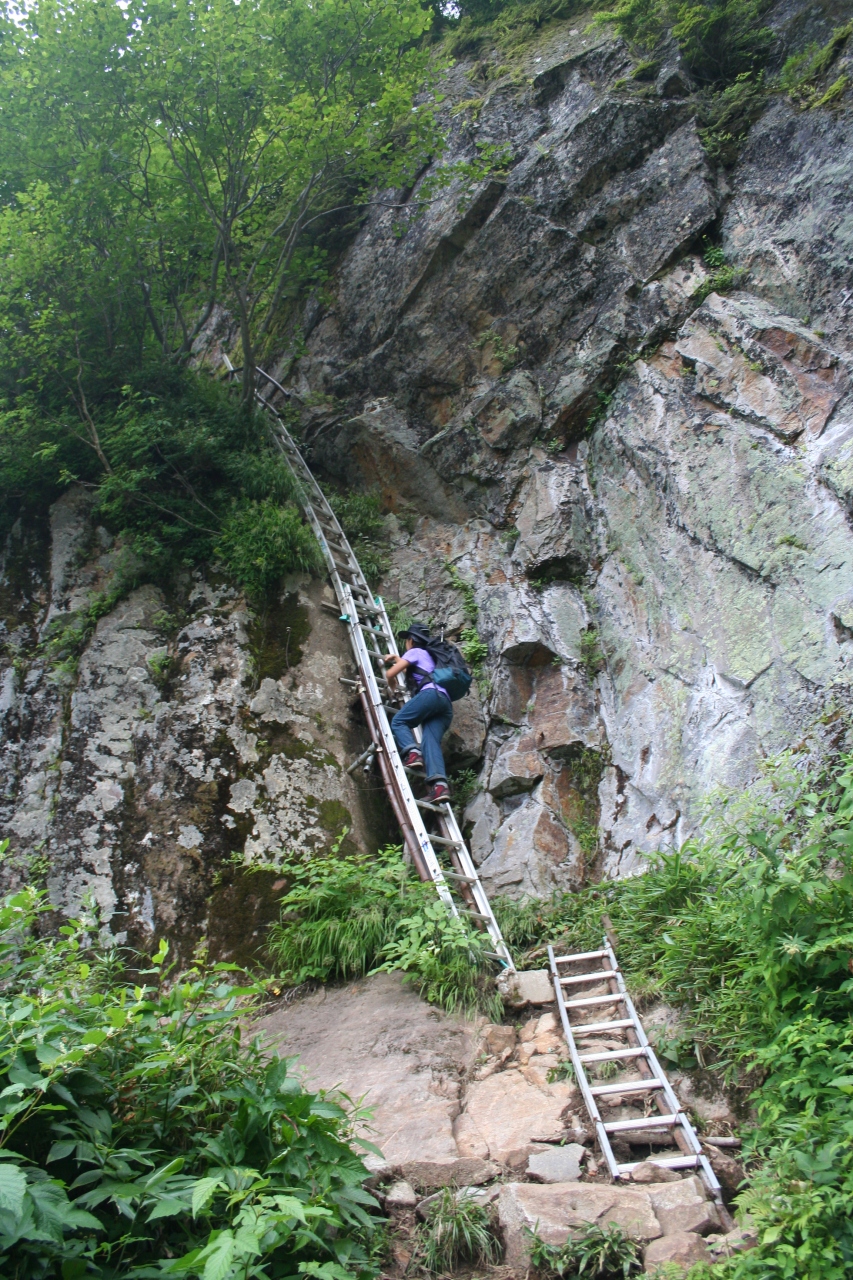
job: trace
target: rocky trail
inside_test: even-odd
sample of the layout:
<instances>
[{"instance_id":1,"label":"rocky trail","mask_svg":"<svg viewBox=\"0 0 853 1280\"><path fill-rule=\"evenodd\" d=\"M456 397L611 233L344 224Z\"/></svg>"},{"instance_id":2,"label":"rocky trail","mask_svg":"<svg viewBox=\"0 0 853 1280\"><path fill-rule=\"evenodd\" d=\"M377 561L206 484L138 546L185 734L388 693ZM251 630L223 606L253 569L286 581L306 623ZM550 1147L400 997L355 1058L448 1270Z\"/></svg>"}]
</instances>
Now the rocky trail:
<instances>
[{"instance_id":1,"label":"rocky trail","mask_svg":"<svg viewBox=\"0 0 853 1280\"><path fill-rule=\"evenodd\" d=\"M685 1263L722 1257L751 1245L749 1234L723 1221L704 1184L693 1172L663 1169L646 1159L671 1153L671 1134L664 1131L629 1136L620 1153L638 1164L624 1184L614 1184L598 1151L580 1091L565 1071L568 1055L554 1003L520 1006L516 1021L498 1025L451 1016L425 1005L396 975L379 975L346 987L322 989L266 1014L257 1028L284 1055L298 1057L299 1069L310 1083L342 1094L370 1114L360 1122L361 1131L383 1154L366 1157L377 1192L393 1223L394 1276L403 1276L413 1254L415 1229L442 1186L493 1207L506 1246L505 1267L520 1275L528 1266L530 1242L527 1232L537 1224L542 1240L562 1245L571 1230L585 1223L616 1224L641 1245L650 1271L666 1260ZM673 1079L683 1100L702 1127L703 1147L730 1199L744 1173L734 1157L706 1139L729 1136L739 1120L718 1088L677 1075ZM607 1120L638 1115L638 1108L619 1096L609 1098ZM650 1010L649 1026L668 1017L667 1009ZM596 1044L616 1047L616 1041L603 1036Z\"/></svg>"}]
</instances>

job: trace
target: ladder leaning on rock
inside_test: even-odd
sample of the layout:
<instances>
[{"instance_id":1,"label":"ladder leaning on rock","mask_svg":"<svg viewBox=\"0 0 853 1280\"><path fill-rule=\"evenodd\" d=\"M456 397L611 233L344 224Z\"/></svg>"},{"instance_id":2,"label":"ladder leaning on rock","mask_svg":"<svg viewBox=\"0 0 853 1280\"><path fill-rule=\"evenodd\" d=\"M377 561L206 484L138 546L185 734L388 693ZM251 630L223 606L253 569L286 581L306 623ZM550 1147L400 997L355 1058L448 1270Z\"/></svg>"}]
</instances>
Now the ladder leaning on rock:
<instances>
[{"instance_id":1,"label":"ladder leaning on rock","mask_svg":"<svg viewBox=\"0 0 853 1280\"><path fill-rule=\"evenodd\" d=\"M552 946L548 947L549 966L559 1013L575 1076L596 1133L598 1144L615 1182L631 1174L640 1163L652 1163L671 1170L692 1169L699 1174L718 1206L724 1221L728 1220L719 1183L690 1120L684 1112L647 1037L623 979L610 939L605 935L600 950L559 956ZM618 1161L611 1142L620 1136L674 1142L680 1154L667 1157L654 1155L643 1161ZM604 1120L598 1107L609 1102L622 1105L627 1096L644 1115ZM589 1079L588 1067L601 1069L605 1064L622 1078L598 1085Z\"/></svg>"},{"instance_id":2,"label":"ladder leaning on rock","mask_svg":"<svg viewBox=\"0 0 853 1280\"><path fill-rule=\"evenodd\" d=\"M279 409L292 394L267 373L257 369L254 397L270 416L274 440L298 482L300 504L320 546L338 602L340 621L346 625L358 675L353 684L359 695L371 737L371 745L350 767L350 771L375 757L408 854L422 880L432 880L443 903L452 914L468 921L489 935L492 949L485 954L511 974L515 967L449 802L434 804L416 797L390 728L389 711L393 710L391 693L384 676L384 654L399 652L382 599L372 593L339 521L285 425ZM402 677L398 677L398 698L409 699ZM224 362L231 378L237 373L226 356Z\"/></svg>"}]
</instances>

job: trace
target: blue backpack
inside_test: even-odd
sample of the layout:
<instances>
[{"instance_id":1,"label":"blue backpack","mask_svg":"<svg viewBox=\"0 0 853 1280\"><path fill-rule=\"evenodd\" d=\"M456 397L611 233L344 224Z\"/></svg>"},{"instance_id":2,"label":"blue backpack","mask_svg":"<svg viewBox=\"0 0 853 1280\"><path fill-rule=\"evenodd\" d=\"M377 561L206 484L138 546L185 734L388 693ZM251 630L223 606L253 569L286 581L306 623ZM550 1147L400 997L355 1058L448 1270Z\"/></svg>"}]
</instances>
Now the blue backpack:
<instances>
[{"instance_id":1,"label":"blue backpack","mask_svg":"<svg viewBox=\"0 0 853 1280\"><path fill-rule=\"evenodd\" d=\"M458 648L448 641L431 639L424 647L436 663L436 667L430 678L435 683L441 686L448 694L452 701L457 701L468 694L472 681L472 676L462 655Z\"/></svg>"}]
</instances>

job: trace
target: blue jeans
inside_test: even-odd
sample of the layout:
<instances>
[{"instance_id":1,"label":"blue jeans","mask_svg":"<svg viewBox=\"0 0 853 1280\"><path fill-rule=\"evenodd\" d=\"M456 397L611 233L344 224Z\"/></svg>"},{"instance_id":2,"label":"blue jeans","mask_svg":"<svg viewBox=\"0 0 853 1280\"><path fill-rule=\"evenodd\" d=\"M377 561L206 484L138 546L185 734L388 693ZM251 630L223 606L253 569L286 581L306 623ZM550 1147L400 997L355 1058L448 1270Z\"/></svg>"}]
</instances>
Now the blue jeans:
<instances>
[{"instance_id":1,"label":"blue jeans","mask_svg":"<svg viewBox=\"0 0 853 1280\"><path fill-rule=\"evenodd\" d=\"M403 755L417 745L411 727L421 725L423 735L422 750L427 781L446 780L445 766L441 747L441 738L450 725L453 715L452 703L448 697L434 689L425 689L414 696L392 717L391 728L399 750Z\"/></svg>"}]
</instances>

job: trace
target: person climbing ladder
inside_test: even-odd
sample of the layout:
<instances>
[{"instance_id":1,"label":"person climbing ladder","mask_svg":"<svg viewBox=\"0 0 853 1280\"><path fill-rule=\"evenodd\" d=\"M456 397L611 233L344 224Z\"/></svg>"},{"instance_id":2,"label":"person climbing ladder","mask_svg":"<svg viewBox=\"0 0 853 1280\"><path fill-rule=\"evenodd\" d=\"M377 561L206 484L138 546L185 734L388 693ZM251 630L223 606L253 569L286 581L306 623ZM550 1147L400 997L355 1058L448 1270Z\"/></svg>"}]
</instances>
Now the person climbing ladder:
<instances>
[{"instance_id":1,"label":"person climbing ladder","mask_svg":"<svg viewBox=\"0 0 853 1280\"><path fill-rule=\"evenodd\" d=\"M403 656L385 654L385 663L391 663L386 672L386 678L392 687L398 674L404 672L411 698L391 719L391 728L405 766L410 769L424 769L430 786L429 799L433 803L447 800L450 795L441 745L441 740L453 718L451 691L433 678L437 668L436 659L429 650L439 649L439 644L432 640L428 628L416 623L399 634L399 640L406 642ZM422 728L422 750L418 746L412 730L416 725ZM440 648L454 649L445 642L440 642ZM463 674L456 670L454 674L458 679ZM450 668L441 668L441 674Z\"/></svg>"}]
</instances>

